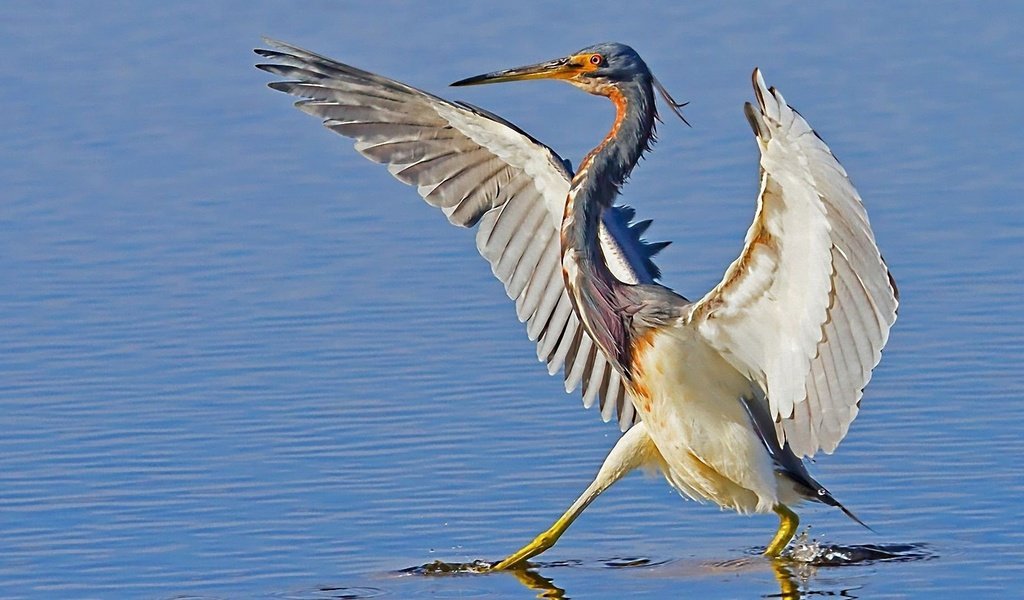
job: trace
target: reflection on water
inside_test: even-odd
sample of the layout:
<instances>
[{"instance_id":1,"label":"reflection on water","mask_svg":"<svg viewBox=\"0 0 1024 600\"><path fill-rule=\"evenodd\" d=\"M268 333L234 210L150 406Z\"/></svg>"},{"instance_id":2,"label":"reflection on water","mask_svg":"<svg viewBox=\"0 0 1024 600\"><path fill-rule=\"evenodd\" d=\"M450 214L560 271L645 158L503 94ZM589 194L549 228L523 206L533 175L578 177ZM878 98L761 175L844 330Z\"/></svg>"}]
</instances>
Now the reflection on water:
<instances>
[{"instance_id":1,"label":"reflection on water","mask_svg":"<svg viewBox=\"0 0 1024 600\"><path fill-rule=\"evenodd\" d=\"M1024 280L1023 135L1020 23L1024 5L950 4L928 11L896 3L820 4L768 0L753 8L724 3L588 3L590 10L569 12L557 3L523 0L512 5L438 3L228 3L6 3L0 23L0 128L0 493L0 598L173 598L504 598L546 594L588 598L749 597L792 594L879 597L1001 597L1024 581L1024 541L1018 523L1024 493L1019 466L1024 455ZM837 568L822 559L773 563L747 553L775 531L775 517L741 517L682 500L662 482L631 476L601 496L535 568L520 573L429 577L399 572L408 565L503 556L569 504L597 469L617 435L546 374L468 231L454 229L413 193L269 89L249 57L265 33L499 113L577 162L608 129L607 103L554 83L450 91L445 83L494 68L548 58L606 39L633 44L676 97L687 101L692 129L665 122L657 145L623 190L653 238L676 240L660 257L665 283L692 297L710 288L738 251L755 206L757 153L742 113L752 67L759 65L830 143L858 185L903 296L902 314L849 435L835 455L819 457L811 472L879 533L873 535L823 507L800 509L835 560L860 560Z\"/></svg>"},{"instance_id":2,"label":"reflection on water","mask_svg":"<svg viewBox=\"0 0 1024 600\"><path fill-rule=\"evenodd\" d=\"M822 570L851 569L883 562L907 563L939 558L924 544L892 544L838 545L823 543L809 538L804 531L782 557L773 559L761 555L708 561L655 560L645 557L631 557L613 558L589 564L576 560L527 562L523 567L501 572L488 572L495 563L480 560L464 563L446 563L439 561L401 570L402 575L434 577L513 577L527 589L537 592L537 598L560 599L572 597L571 592L555 583L559 572L565 570L642 569L648 577L678 577L684 574L687 578L770 571L778 586L778 593L761 593L762 597L793 599L817 595L857 598L854 588L835 587L831 578L822 576Z\"/></svg>"},{"instance_id":3,"label":"reflection on water","mask_svg":"<svg viewBox=\"0 0 1024 600\"><path fill-rule=\"evenodd\" d=\"M335 600L361 600L380 597L386 595L385 591L377 588L367 587L339 587L325 586L309 592L304 592L287 596L284 598L304 599L308 598L312 599Z\"/></svg>"}]
</instances>

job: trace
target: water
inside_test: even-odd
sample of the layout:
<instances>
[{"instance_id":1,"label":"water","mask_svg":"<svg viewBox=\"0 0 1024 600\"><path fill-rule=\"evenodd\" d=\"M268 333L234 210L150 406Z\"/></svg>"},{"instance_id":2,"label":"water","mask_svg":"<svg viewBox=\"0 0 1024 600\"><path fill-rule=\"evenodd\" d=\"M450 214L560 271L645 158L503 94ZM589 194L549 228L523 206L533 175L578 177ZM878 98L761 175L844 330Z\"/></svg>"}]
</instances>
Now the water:
<instances>
[{"instance_id":1,"label":"water","mask_svg":"<svg viewBox=\"0 0 1024 600\"><path fill-rule=\"evenodd\" d=\"M797 593L883 598L1004 597L1024 576L1021 458L1024 448L1021 310L1024 225L1020 96L1024 50L1016 30L1024 11L1004 5L818 8L795 2L714 8L666 3L653 9L591 2L571 10L525 2L501 7L477 5L200 4L13 4L2 9L0 85L0 424L0 597L148 598L577 597L765 597ZM264 33L493 109L577 161L604 132L611 113L605 103L551 82L448 91L445 83L472 74L559 55L610 38L633 44L687 109L693 129L666 122L657 149L637 170L624 198L655 223L648 235L677 242L660 256L666 283L693 297L712 286L738 250L754 204L756 152L741 112L755 64L821 132L856 179L902 293L901 317L851 433L837 453L812 464L813 473L878 532L872 535L825 506L801 510L819 550L895 553L894 560L868 554L841 567L795 561L775 567L755 554L776 526L773 517L745 518L683 501L659 480L631 475L595 503L535 570L523 574L427 576L424 564L499 559L549 524L586 484L617 434L543 373L469 232L454 230L410 192L266 87L250 52Z\"/></svg>"}]
</instances>

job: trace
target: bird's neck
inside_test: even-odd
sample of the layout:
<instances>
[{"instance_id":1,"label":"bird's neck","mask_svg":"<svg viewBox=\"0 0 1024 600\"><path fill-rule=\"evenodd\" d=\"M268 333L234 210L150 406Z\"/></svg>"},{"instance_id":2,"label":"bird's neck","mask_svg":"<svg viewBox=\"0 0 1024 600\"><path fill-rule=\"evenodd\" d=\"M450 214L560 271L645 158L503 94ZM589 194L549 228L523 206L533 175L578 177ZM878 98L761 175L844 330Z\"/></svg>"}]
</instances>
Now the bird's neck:
<instances>
[{"instance_id":1,"label":"bird's neck","mask_svg":"<svg viewBox=\"0 0 1024 600\"><path fill-rule=\"evenodd\" d=\"M656 116L653 91L650 80L610 85L606 93L616 107L616 118L610 131L603 141L583 159L572 182L566 201L561 230L561 247L563 274L567 288L583 325L609 358L617 358L623 375L628 365L628 345L623 317L616 293L623 285L609 270L600 246L600 222L604 210L611 206L636 163L652 141Z\"/></svg>"}]
</instances>

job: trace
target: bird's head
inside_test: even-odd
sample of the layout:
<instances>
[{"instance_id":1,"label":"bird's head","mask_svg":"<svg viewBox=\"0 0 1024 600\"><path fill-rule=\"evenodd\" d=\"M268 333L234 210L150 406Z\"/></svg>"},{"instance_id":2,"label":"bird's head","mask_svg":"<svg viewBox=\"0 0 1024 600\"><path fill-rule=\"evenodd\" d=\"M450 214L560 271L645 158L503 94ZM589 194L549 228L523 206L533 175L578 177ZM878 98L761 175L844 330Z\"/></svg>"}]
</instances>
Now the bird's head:
<instances>
[{"instance_id":1,"label":"bird's head","mask_svg":"<svg viewBox=\"0 0 1024 600\"><path fill-rule=\"evenodd\" d=\"M682 119L680 108L685 105L675 102L659 82L654 78L646 64L636 51L624 44L611 42L593 45L563 57L535 64L483 74L453 82L451 86L465 86L537 79L552 79L565 81L589 93L608 96L613 89L629 84L639 84L649 90L653 87L657 89L675 113Z\"/></svg>"},{"instance_id":2,"label":"bird's head","mask_svg":"<svg viewBox=\"0 0 1024 600\"><path fill-rule=\"evenodd\" d=\"M452 84L454 86L464 86L536 79L551 79L564 80L588 92L601 94L604 87L628 81L635 81L651 78L651 73L645 63L633 49L623 44L615 43L602 43L582 49L567 56L531 65L498 71L463 79Z\"/></svg>"}]
</instances>

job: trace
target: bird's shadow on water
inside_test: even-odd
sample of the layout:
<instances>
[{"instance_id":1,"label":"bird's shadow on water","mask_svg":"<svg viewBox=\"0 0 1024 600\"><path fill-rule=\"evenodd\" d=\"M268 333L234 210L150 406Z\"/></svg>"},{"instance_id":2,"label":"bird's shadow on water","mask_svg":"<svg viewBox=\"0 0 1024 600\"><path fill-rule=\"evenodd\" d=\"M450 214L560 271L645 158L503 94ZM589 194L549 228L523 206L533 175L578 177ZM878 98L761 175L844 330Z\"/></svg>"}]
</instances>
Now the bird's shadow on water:
<instances>
[{"instance_id":1,"label":"bird's shadow on water","mask_svg":"<svg viewBox=\"0 0 1024 600\"><path fill-rule=\"evenodd\" d=\"M446 563L438 561L401 570L399 575L432 577L455 576L512 575L525 587L536 592L538 598L560 599L570 598L569 593L555 582L559 570L570 569L645 569L645 576L688 579L727 573L746 573L771 572L778 586L778 592L764 593L761 597L791 599L815 596L833 596L855 598L859 585L845 587L834 582L823 585L818 583L819 571L896 562L907 562L931 560L938 557L925 543L845 545L827 544L805 538L796 540L783 556L773 559L762 556L759 549L748 549L742 557L723 560L700 560L656 559L644 557L619 557L591 562L573 560L527 563L521 568L500 572L488 572L493 563L480 560L467 563Z\"/></svg>"}]
</instances>

